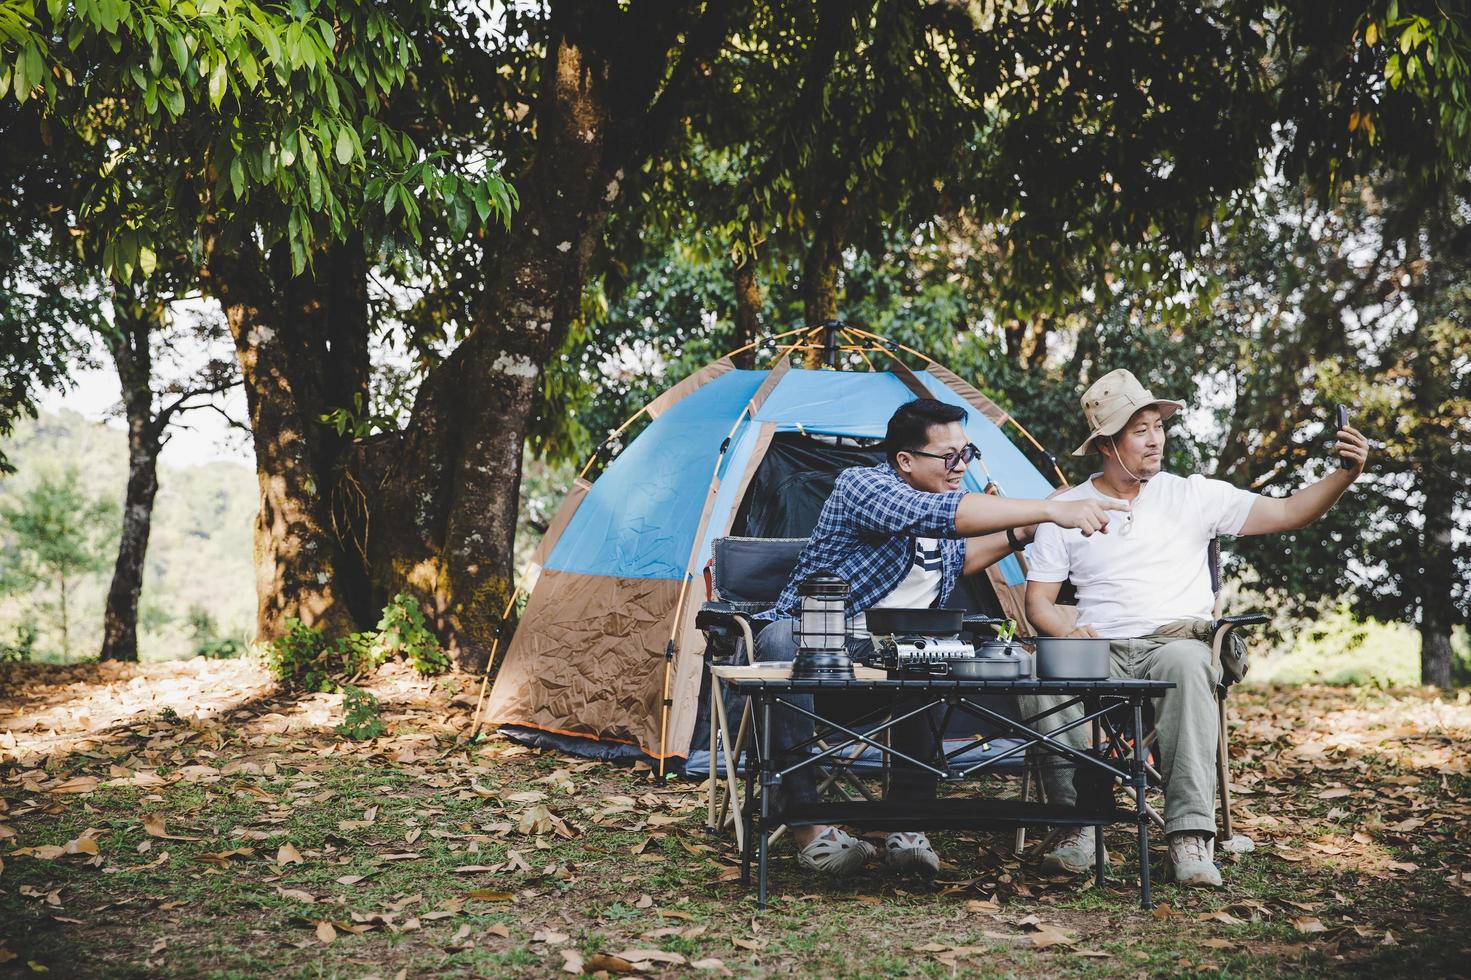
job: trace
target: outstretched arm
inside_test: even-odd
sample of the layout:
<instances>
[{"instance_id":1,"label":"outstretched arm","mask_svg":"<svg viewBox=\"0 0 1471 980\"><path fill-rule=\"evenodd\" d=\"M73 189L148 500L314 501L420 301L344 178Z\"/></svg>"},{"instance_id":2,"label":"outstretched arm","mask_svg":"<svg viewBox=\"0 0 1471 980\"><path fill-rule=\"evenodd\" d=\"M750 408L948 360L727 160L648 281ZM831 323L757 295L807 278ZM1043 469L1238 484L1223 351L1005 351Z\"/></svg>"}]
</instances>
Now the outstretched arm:
<instances>
[{"instance_id":1,"label":"outstretched arm","mask_svg":"<svg viewBox=\"0 0 1471 980\"><path fill-rule=\"evenodd\" d=\"M969 575L985 569L1006 557L1012 550L1012 543L1004 531L966 539L966 557L962 574ZM1038 525L1034 523L1023 527L1018 527L1012 530L1017 543L1023 546L1028 545L1035 539ZM1050 500L1069 489L1065 484L1052 491L1046 499Z\"/></svg>"},{"instance_id":2,"label":"outstretched arm","mask_svg":"<svg viewBox=\"0 0 1471 980\"><path fill-rule=\"evenodd\" d=\"M1106 533L1111 511L1128 510L1128 504L1120 501L1091 499L1071 501L1014 499L978 493L967 493L958 506L955 518L955 530L967 537L1047 522L1066 528L1077 528L1086 537L1099 530Z\"/></svg>"},{"instance_id":3,"label":"outstretched arm","mask_svg":"<svg viewBox=\"0 0 1471 980\"><path fill-rule=\"evenodd\" d=\"M1338 431L1336 447L1339 456L1350 461L1350 468L1333 470L1321 480L1285 498L1259 497L1253 505L1239 535L1258 535L1297 529L1311 523L1328 511L1343 493L1362 474L1368 455L1368 441L1362 434L1351 426Z\"/></svg>"}]
</instances>

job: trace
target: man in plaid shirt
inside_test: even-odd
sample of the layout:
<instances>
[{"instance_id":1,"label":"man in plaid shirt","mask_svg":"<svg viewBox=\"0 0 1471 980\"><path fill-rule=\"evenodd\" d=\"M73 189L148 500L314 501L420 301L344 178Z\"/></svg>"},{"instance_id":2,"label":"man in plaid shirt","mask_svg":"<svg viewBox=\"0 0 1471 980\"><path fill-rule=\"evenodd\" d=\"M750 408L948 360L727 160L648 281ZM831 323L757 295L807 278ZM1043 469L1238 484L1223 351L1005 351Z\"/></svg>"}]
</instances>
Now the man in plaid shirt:
<instances>
[{"instance_id":1,"label":"man in plaid shirt","mask_svg":"<svg viewBox=\"0 0 1471 980\"><path fill-rule=\"evenodd\" d=\"M795 658L794 619L799 608L796 586L818 571L830 571L849 583L850 649L855 657L867 656L871 648L864 615L869 608L941 607L951 595L961 575L980 571L1029 542L1038 523L1049 522L1087 534L1107 530L1109 511L1126 507L1118 502L1091 500L1067 502L1008 499L959 489L965 469L978 453L964 432L965 409L932 399L919 399L901 406L890 420L884 446L889 462L878 466L849 468L840 474L777 605L755 618L773 621L758 635L755 652L758 661L789 661ZM799 864L835 876L857 869L875 852L872 846L830 826L794 828ZM886 860L899 870L937 871L939 859L923 833L891 833L886 843ZM932 720L920 715L893 728L896 749L925 759L934 751ZM890 778L890 796L934 797L936 785L933 775L900 764ZM813 722L792 712L779 712L774 736L779 751L813 737ZM787 807L817 800L814 772L808 767L788 776L782 789ZM848 702L860 715L876 708L852 697ZM793 697L793 702L811 711L810 698Z\"/></svg>"}]
</instances>

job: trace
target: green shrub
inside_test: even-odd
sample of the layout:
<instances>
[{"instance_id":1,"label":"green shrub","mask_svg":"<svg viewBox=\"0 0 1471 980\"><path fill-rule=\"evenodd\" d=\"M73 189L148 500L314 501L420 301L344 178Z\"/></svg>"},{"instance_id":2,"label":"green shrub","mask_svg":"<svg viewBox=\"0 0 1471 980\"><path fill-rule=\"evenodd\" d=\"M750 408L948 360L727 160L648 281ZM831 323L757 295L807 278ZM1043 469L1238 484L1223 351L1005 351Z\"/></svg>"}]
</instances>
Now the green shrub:
<instances>
[{"instance_id":1,"label":"green shrub","mask_svg":"<svg viewBox=\"0 0 1471 980\"><path fill-rule=\"evenodd\" d=\"M340 736L355 740L369 740L377 737L383 733L384 725L381 716L381 703L370 693L350 684L343 687L342 707L345 720L334 729Z\"/></svg>"},{"instance_id":2,"label":"green shrub","mask_svg":"<svg viewBox=\"0 0 1471 980\"><path fill-rule=\"evenodd\" d=\"M382 659L401 654L419 673L427 675L437 674L449 669L449 659L440 647L434 635L427 627L420 603L410 595L399 593L385 606L377 627L378 631L376 645Z\"/></svg>"},{"instance_id":3,"label":"green shrub","mask_svg":"<svg viewBox=\"0 0 1471 980\"><path fill-rule=\"evenodd\" d=\"M13 644L0 641L0 663L9 662L25 663L31 661L37 637L37 629L32 623L20 623L15 630L16 639Z\"/></svg>"},{"instance_id":4,"label":"green shrub","mask_svg":"<svg viewBox=\"0 0 1471 980\"><path fill-rule=\"evenodd\" d=\"M410 595L398 594L385 608L375 631L352 633L329 643L319 631L306 626L294 618L287 620L287 633L263 647L263 659L268 669L283 684L315 691L333 691L370 672L392 656L401 656L422 674L437 674L449 668L449 660L426 625L420 605Z\"/></svg>"},{"instance_id":5,"label":"green shrub","mask_svg":"<svg viewBox=\"0 0 1471 980\"><path fill-rule=\"evenodd\" d=\"M287 619L287 633L264 647L264 663L278 681L293 687L325 692L336 690L348 681L369 672L381 662L374 652L374 635L370 633L355 633L328 643L319 631L304 625L296 618Z\"/></svg>"}]
</instances>

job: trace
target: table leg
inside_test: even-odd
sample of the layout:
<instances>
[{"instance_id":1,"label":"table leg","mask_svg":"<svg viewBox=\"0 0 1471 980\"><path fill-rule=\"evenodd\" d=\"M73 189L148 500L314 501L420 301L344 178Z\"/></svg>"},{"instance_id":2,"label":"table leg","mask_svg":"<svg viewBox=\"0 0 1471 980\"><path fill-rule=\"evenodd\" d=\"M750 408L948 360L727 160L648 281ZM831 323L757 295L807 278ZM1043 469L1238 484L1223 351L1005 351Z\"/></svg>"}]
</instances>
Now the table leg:
<instances>
[{"instance_id":1,"label":"table leg","mask_svg":"<svg viewBox=\"0 0 1471 980\"><path fill-rule=\"evenodd\" d=\"M1100 824L1094 827L1095 858L1095 873L1096 885L1101 886L1105 883L1106 871L1106 851L1104 837L1104 826ZM1100 718L1094 718L1091 724L1092 734L1092 745L1095 752L1101 754L1101 722ZM1097 710L1099 702L1096 698L1085 702L1085 710L1090 714Z\"/></svg>"},{"instance_id":2,"label":"table leg","mask_svg":"<svg viewBox=\"0 0 1471 980\"><path fill-rule=\"evenodd\" d=\"M758 758L747 760L745 779L745 805L742 812L737 813L737 820L745 823L744 834L739 836L738 843L740 848L742 861L741 870L741 883L745 886L749 886L754 833L756 816L755 801L755 774L757 766L764 765L763 759L759 758L760 751L759 744L756 753ZM745 720L744 715L751 713L751 700L748 695L744 708L743 725Z\"/></svg>"},{"instance_id":3,"label":"table leg","mask_svg":"<svg viewBox=\"0 0 1471 980\"><path fill-rule=\"evenodd\" d=\"M766 906L769 839L769 819L772 793L776 791L775 773L777 768L771 752L771 696L763 692L761 696L761 730L759 738L761 747L762 787L760 803L760 820L758 848L758 909L764 910Z\"/></svg>"},{"instance_id":4,"label":"table leg","mask_svg":"<svg viewBox=\"0 0 1471 980\"><path fill-rule=\"evenodd\" d=\"M719 745L717 741L717 722L716 701L719 696L719 679L710 674L709 729L709 752L707 808L707 834L714 835L717 831L717 818L716 814L718 774L719 770L717 756Z\"/></svg>"},{"instance_id":5,"label":"table leg","mask_svg":"<svg viewBox=\"0 0 1471 980\"><path fill-rule=\"evenodd\" d=\"M1134 728L1134 756L1132 770L1136 801L1141 892L1141 905L1145 911L1153 908L1151 891L1149 843L1149 820L1145 800L1147 785L1144 762L1142 696L1136 695L1132 700Z\"/></svg>"}]
</instances>

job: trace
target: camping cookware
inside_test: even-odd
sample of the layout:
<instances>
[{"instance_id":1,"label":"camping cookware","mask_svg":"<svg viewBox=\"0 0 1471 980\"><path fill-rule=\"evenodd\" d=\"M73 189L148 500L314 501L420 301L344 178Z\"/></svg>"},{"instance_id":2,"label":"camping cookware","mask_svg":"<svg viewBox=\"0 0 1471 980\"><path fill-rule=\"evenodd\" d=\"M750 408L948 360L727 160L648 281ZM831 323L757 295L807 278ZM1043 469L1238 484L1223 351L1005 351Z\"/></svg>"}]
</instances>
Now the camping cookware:
<instances>
[{"instance_id":1,"label":"camping cookware","mask_svg":"<svg viewBox=\"0 0 1471 980\"><path fill-rule=\"evenodd\" d=\"M1036 676L1040 679L1104 679L1110 676L1111 663L1109 639L1080 637L1036 637Z\"/></svg>"},{"instance_id":2,"label":"camping cookware","mask_svg":"<svg viewBox=\"0 0 1471 980\"><path fill-rule=\"evenodd\" d=\"M924 608L871 608L865 613L868 630L875 635L949 637L959 635L963 624L964 612L959 610Z\"/></svg>"}]
</instances>

